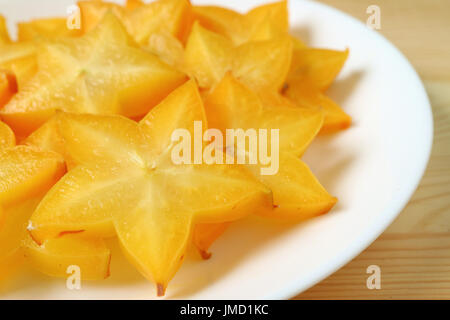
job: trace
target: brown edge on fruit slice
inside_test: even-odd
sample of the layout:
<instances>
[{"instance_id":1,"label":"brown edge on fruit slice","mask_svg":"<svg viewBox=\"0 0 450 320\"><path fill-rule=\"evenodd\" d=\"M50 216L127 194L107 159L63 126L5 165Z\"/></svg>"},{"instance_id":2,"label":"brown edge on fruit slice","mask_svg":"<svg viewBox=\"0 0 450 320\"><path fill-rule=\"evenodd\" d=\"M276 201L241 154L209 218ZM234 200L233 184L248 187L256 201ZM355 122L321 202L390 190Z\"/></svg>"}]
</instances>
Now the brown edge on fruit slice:
<instances>
[{"instance_id":1,"label":"brown edge on fruit slice","mask_svg":"<svg viewBox=\"0 0 450 320\"><path fill-rule=\"evenodd\" d=\"M160 283L157 283L157 296L159 297L163 297L165 294L166 289L164 285Z\"/></svg>"},{"instance_id":2,"label":"brown edge on fruit slice","mask_svg":"<svg viewBox=\"0 0 450 320\"><path fill-rule=\"evenodd\" d=\"M38 246L42 246L42 242L37 240L33 235L32 231L28 230L27 231L34 243L35 242Z\"/></svg>"},{"instance_id":3,"label":"brown edge on fruit slice","mask_svg":"<svg viewBox=\"0 0 450 320\"><path fill-rule=\"evenodd\" d=\"M86 230L75 230L73 231L64 231L59 233L57 237L58 238L68 234L76 234L84 232Z\"/></svg>"},{"instance_id":4,"label":"brown edge on fruit slice","mask_svg":"<svg viewBox=\"0 0 450 320\"><path fill-rule=\"evenodd\" d=\"M199 249L199 252L203 260L207 260L211 258L212 254L209 252L205 250L201 249Z\"/></svg>"},{"instance_id":5,"label":"brown edge on fruit slice","mask_svg":"<svg viewBox=\"0 0 450 320\"><path fill-rule=\"evenodd\" d=\"M104 278L105 279L109 278L111 275L111 265L112 255L110 252L109 255L108 262L107 271Z\"/></svg>"}]
</instances>

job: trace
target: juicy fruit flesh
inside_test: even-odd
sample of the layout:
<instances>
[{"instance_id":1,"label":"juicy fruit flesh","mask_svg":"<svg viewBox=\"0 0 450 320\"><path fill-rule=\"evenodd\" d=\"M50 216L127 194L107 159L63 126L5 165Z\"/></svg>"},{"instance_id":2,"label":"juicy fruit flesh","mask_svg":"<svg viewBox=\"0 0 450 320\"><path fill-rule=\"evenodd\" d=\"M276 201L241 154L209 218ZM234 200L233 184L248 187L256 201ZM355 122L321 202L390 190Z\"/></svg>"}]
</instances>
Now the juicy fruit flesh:
<instances>
[{"instance_id":1,"label":"juicy fruit flesh","mask_svg":"<svg viewBox=\"0 0 450 320\"><path fill-rule=\"evenodd\" d=\"M290 103L281 97L270 95L263 95L259 97L247 87L228 74L205 99L205 107L210 126L216 128L220 129L224 132L230 128L241 128L245 129L252 128L279 129L279 144L280 150L288 150L298 155L301 155L320 129L323 121L323 115L320 110L309 110L301 109Z\"/></svg>"},{"instance_id":2,"label":"juicy fruit flesh","mask_svg":"<svg viewBox=\"0 0 450 320\"><path fill-rule=\"evenodd\" d=\"M31 196L38 194L43 190L47 190L51 186L64 174L65 168L63 160L58 154L51 152L46 152L25 146L17 146L15 147L0 151L0 203L7 205L19 202Z\"/></svg>"},{"instance_id":3,"label":"juicy fruit flesh","mask_svg":"<svg viewBox=\"0 0 450 320\"><path fill-rule=\"evenodd\" d=\"M348 49L344 51L339 51L323 49L309 48L302 48L300 49L294 50L293 59L290 72L288 78L288 83L290 78L301 78L306 79L316 86L319 90L324 90L328 88L341 70L348 57L349 53Z\"/></svg>"},{"instance_id":4,"label":"juicy fruit flesh","mask_svg":"<svg viewBox=\"0 0 450 320\"><path fill-rule=\"evenodd\" d=\"M67 277L67 267L75 265L81 268L82 276L82 280L89 280L104 279L109 275L110 253L102 240L84 240L71 235L60 239L50 240L46 241L42 246L37 245L30 237L27 230L29 218L36 207L42 198L42 195L38 195L23 202L3 210L5 216L3 225L0 225L0 272L1 270L0 280L4 280L3 275L10 275L17 265L24 262L21 258L25 256L27 261L37 270L47 275L63 277Z\"/></svg>"},{"instance_id":5,"label":"juicy fruit flesh","mask_svg":"<svg viewBox=\"0 0 450 320\"><path fill-rule=\"evenodd\" d=\"M81 38L69 39L47 46L39 55L40 72L0 111L2 118L17 131L26 135L35 130L54 114L55 110L61 110L73 112L108 114L123 114L131 117L143 115L173 89L185 81L185 76L161 62L158 58L134 46L118 20L111 14L107 14L102 22L96 29Z\"/></svg>"},{"instance_id":6,"label":"juicy fruit flesh","mask_svg":"<svg viewBox=\"0 0 450 320\"><path fill-rule=\"evenodd\" d=\"M291 105L282 98L272 95L263 95L265 106L254 93L234 79L228 74L206 99L206 110L208 118L212 124L223 130L227 128L238 128L247 126L258 128L280 128L280 156L279 171L273 175L260 175L260 165L247 165L247 169L273 192L273 210L260 211L260 214L271 218L300 221L328 212L336 202L336 198L332 197L320 184L304 163L294 155L301 155L307 146L319 131L322 125L323 117L320 111L314 111L310 114L302 114L301 109ZM196 230L194 242L204 257L209 257L206 253L211 245L225 230L227 225L201 225ZM305 132L299 132L299 128L303 128Z\"/></svg>"},{"instance_id":7,"label":"juicy fruit flesh","mask_svg":"<svg viewBox=\"0 0 450 320\"><path fill-rule=\"evenodd\" d=\"M24 255L34 268L39 271L50 276L67 278L70 265L80 267L81 280L101 280L110 276L110 267L111 253L102 240L97 240L77 238L76 235L68 235L59 239L47 240L40 246L33 241L28 235L23 242L24 250Z\"/></svg>"},{"instance_id":8,"label":"juicy fruit flesh","mask_svg":"<svg viewBox=\"0 0 450 320\"><path fill-rule=\"evenodd\" d=\"M3 148L13 147L15 144L15 136L12 130L4 123L0 121L0 146L3 150Z\"/></svg>"},{"instance_id":9,"label":"juicy fruit flesh","mask_svg":"<svg viewBox=\"0 0 450 320\"><path fill-rule=\"evenodd\" d=\"M20 23L18 25L18 37L19 41L30 41L41 37L48 38L55 38L67 36L68 37L73 37L81 35L80 31L77 29L71 29L67 28L67 18L49 18L47 19L38 19L30 22Z\"/></svg>"},{"instance_id":10,"label":"juicy fruit flesh","mask_svg":"<svg viewBox=\"0 0 450 320\"><path fill-rule=\"evenodd\" d=\"M191 237L193 225L200 222L207 223L236 220L258 208L271 206L271 194L269 190L257 182L240 166L210 165L174 165L170 158L173 145L170 139L170 128L184 128L192 132L194 121L201 121L206 124L205 114L199 92L194 81L189 81L172 93L146 116L139 125L130 120L117 116L71 115L61 115L59 129L65 141L68 152L80 164L63 177L42 200L31 219L33 238L40 242L57 237L66 232L80 232L79 236L94 237L106 237L105 230L110 230L112 224L128 257L146 277L159 284L159 288L165 288L179 267ZM82 141L90 140L92 148L86 149ZM213 192L210 188L211 184L217 186Z\"/></svg>"},{"instance_id":11,"label":"juicy fruit flesh","mask_svg":"<svg viewBox=\"0 0 450 320\"><path fill-rule=\"evenodd\" d=\"M317 87L306 80L295 79L289 82L287 90L284 91L285 96L291 99L301 107L311 109L313 110L322 109L324 113L324 123L321 132L334 132L338 130L344 129L349 127L351 123L351 117L344 112L340 106L320 91Z\"/></svg>"},{"instance_id":12,"label":"juicy fruit flesh","mask_svg":"<svg viewBox=\"0 0 450 320\"><path fill-rule=\"evenodd\" d=\"M34 209L40 201L40 197L38 196L24 201L20 204L4 210L4 214L5 216L3 226L0 226L0 262L3 261L12 256L22 247L22 241L27 235L27 228L28 221Z\"/></svg>"},{"instance_id":13,"label":"juicy fruit flesh","mask_svg":"<svg viewBox=\"0 0 450 320\"><path fill-rule=\"evenodd\" d=\"M65 17L41 19L19 24L19 43L10 40L4 19L0 16L0 117L6 123L0 122L0 280L11 275L25 255L34 268L50 276L67 277L67 266L80 265L83 279L105 279L109 274L110 252L101 239L118 236L124 253L145 277L155 282L158 295L163 295L168 284L182 263L189 243L193 242L205 259L210 258L209 247L233 222L253 213L272 219L300 221L325 213L337 202L320 184L306 165L299 158L319 132L334 132L348 127L352 119L324 93L341 70L349 52L311 48L289 35L287 0L260 6L244 14L215 6L193 6L186 0L160 0L146 4L139 0L128 0L125 6L99 1L81 1L82 30L67 30ZM204 132L207 128L280 129L279 169L275 175L261 176L262 165L174 165L171 155L178 143L171 138L174 130L182 128L194 136L193 121L202 121ZM187 82L186 74L195 79Z\"/></svg>"},{"instance_id":14,"label":"juicy fruit flesh","mask_svg":"<svg viewBox=\"0 0 450 320\"><path fill-rule=\"evenodd\" d=\"M210 30L226 37L236 45L240 45L249 41L260 40L266 40L277 35L286 34L288 31L288 20L287 1L284 0L260 6L251 10L244 15L232 10L215 6L194 6L193 10L195 18L200 22L202 26Z\"/></svg>"},{"instance_id":15,"label":"juicy fruit flesh","mask_svg":"<svg viewBox=\"0 0 450 320\"><path fill-rule=\"evenodd\" d=\"M221 35L206 29L196 22L193 27L188 39L185 51L184 62L184 68L191 76L196 78L202 88L213 88L224 76L229 71L237 78L248 86L257 91L279 91L282 87L288 73L292 54L293 43L289 36L283 36L273 39L269 39L262 41L253 41L238 46L234 46L231 41Z\"/></svg>"},{"instance_id":16,"label":"juicy fruit flesh","mask_svg":"<svg viewBox=\"0 0 450 320\"><path fill-rule=\"evenodd\" d=\"M108 11L112 12L119 18L135 41L141 45L147 42L151 34L162 31L169 33L183 42L189 30L191 21L191 7L189 1L185 0L158 0L147 4L141 3L130 3L125 7L112 3L89 1L80 1L79 5L81 12L83 31L88 32L93 29L101 20Z\"/></svg>"}]
</instances>

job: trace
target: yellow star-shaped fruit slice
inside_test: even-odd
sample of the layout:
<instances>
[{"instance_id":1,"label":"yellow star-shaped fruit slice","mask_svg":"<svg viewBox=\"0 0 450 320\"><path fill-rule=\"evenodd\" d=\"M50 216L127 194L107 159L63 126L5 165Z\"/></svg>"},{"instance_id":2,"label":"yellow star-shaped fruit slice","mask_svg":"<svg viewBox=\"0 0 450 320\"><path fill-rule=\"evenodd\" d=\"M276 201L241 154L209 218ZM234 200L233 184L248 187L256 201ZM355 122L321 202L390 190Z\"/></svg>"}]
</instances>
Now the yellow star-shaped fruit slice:
<instances>
[{"instance_id":1,"label":"yellow star-shaped fruit slice","mask_svg":"<svg viewBox=\"0 0 450 320\"><path fill-rule=\"evenodd\" d=\"M185 70L192 76L196 78L202 88L208 89L214 87L223 77L228 70L239 80L254 89L260 91L278 91L282 88L289 70L292 54L293 43L290 37L286 35L273 39L262 41L254 41L245 43L235 47L231 41L219 34L206 29L196 22L193 27L188 39L185 50L184 65Z\"/></svg>"},{"instance_id":2,"label":"yellow star-shaped fruit slice","mask_svg":"<svg viewBox=\"0 0 450 320\"><path fill-rule=\"evenodd\" d=\"M312 48L297 46L294 49L292 61L289 73L286 80L286 84L283 91L285 95L299 106L309 108L319 108L323 109L325 116L322 132L333 132L350 127L351 122L351 117L344 112L341 107L323 93L332 83L341 70L349 54L348 50L342 51Z\"/></svg>"},{"instance_id":3,"label":"yellow star-shaped fruit slice","mask_svg":"<svg viewBox=\"0 0 450 320\"><path fill-rule=\"evenodd\" d=\"M300 107L311 109L322 109L324 112L324 123L321 132L324 133L336 132L336 131L348 128L351 124L352 119L338 104L328 97L315 85L311 83L308 79L296 78L289 81L283 94Z\"/></svg>"},{"instance_id":4,"label":"yellow star-shaped fruit slice","mask_svg":"<svg viewBox=\"0 0 450 320\"><path fill-rule=\"evenodd\" d=\"M288 18L287 1L284 0L263 5L256 7L245 14L242 14L226 8L215 6L194 6L193 11L195 19L199 21L202 26L227 38L233 42L233 44L238 45L251 41L262 40L268 40L280 35L286 35L288 31Z\"/></svg>"},{"instance_id":5,"label":"yellow star-shaped fruit slice","mask_svg":"<svg viewBox=\"0 0 450 320\"><path fill-rule=\"evenodd\" d=\"M36 196L9 207L3 210L5 215L4 223L0 230L0 281L4 280L9 277L18 266L23 263L28 263L35 269L50 276L66 278L69 266L78 266L82 280L99 280L108 277L110 273L110 262L111 256L110 251L101 239L85 239L81 238L76 235L68 235L59 239L53 239L47 240L41 245L36 244L30 236L27 229L29 218L41 200L43 196Z\"/></svg>"},{"instance_id":6,"label":"yellow star-shaped fruit slice","mask_svg":"<svg viewBox=\"0 0 450 320\"><path fill-rule=\"evenodd\" d=\"M58 239L46 241L44 246L38 246L31 241L27 233L28 220L45 193L59 180L65 171L64 161L58 153L44 151L28 146L14 146L14 136L12 132L4 123L0 122L0 260L0 280L4 280L15 269L22 259L24 253L38 270L54 276L67 276L66 269L68 265L79 265L82 269L85 279L101 279L108 275L109 265L109 251L100 240L96 241L78 240L73 238L62 241Z\"/></svg>"},{"instance_id":7,"label":"yellow star-shaped fruit slice","mask_svg":"<svg viewBox=\"0 0 450 320\"><path fill-rule=\"evenodd\" d=\"M1 15L0 18L0 72L5 72L9 75L15 75L15 81L20 89L25 82L29 80L35 73L37 68L35 55L36 49L35 44L31 42L13 43L10 39L5 20ZM0 90L0 109L5 101L1 101L1 87Z\"/></svg>"},{"instance_id":8,"label":"yellow star-shaped fruit slice","mask_svg":"<svg viewBox=\"0 0 450 320\"><path fill-rule=\"evenodd\" d=\"M223 79L205 99L205 108L210 127L217 128L225 133L226 129L277 129L279 130L279 150L289 152L298 156L302 155L306 148L315 137L321 128L323 121L323 113L319 110L313 110L298 107L285 98L280 95L272 94L257 94L235 78L231 73L227 73Z\"/></svg>"},{"instance_id":9,"label":"yellow star-shaped fruit slice","mask_svg":"<svg viewBox=\"0 0 450 320\"><path fill-rule=\"evenodd\" d=\"M322 91L326 90L332 83L341 70L350 53L348 49L343 51L315 48L301 47L295 49L293 53L290 69L287 79L288 85L291 80L302 79L306 79Z\"/></svg>"},{"instance_id":10,"label":"yellow star-shaped fruit slice","mask_svg":"<svg viewBox=\"0 0 450 320\"><path fill-rule=\"evenodd\" d=\"M138 124L120 116L77 115L71 114L61 115L59 129L64 139L66 149L79 165L70 171L49 191L34 213L31 219L33 238L39 242L69 232L77 232L87 237L105 237L116 233L127 256L143 275L157 283L158 295L163 295L167 285L181 264L194 226L198 223L207 223L231 221L272 206L270 190L257 181L241 166L213 164L175 164L172 155L177 145L171 138L175 129L182 129L195 137L195 121L200 121L206 130L206 119L202 101L195 82L191 80L174 91ZM87 140L90 147L86 148Z\"/></svg>"},{"instance_id":11,"label":"yellow star-shaped fruit slice","mask_svg":"<svg viewBox=\"0 0 450 320\"><path fill-rule=\"evenodd\" d=\"M24 135L31 133L48 119L58 110L82 113L107 114L120 114L131 117L142 116L152 107L158 103L171 91L185 81L184 75L163 63L155 56L136 47L119 21L113 14L109 13L93 31L80 38L68 38L42 46L39 51L39 71L31 81L16 95L10 101L0 112L0 116L12 127L15 132Z\"/></svg>"},{"instance_id":12,"label":"yellow star-shaped fruit slice","mask_svg":"<svg viewBox=\"0 0 450 320\"><path fill-rule=\"evenodd\" d=\"M76 28L70 29L67 25L67 18L45 18L41 19L37 19L27 22L22 22L18 23L18 41L30 41L43 38L45 39L63 37L75 37L81 35L81 30Z\"/></svg>"},{"instance_id":13,"label":"yellow star-shaped fruit slice","mask_svg":"<svg viewBox=\"0 0 450 320\"><path fill-rule=\"evenodd\" d=\"M321 111L316 111L299 108L282 98L276 99L257 95L235 79L228 73L222 81L205 100L205 109L211 125L222 130L226 128L261 129L279 129L279 169L277 173L270 175L261 175L262 165L246 165L247 169L264 184L272 190L274 207L272 211L263 211L262 215L273 218L299 221L328 212L336 202L336 198L330 195L320 184L306 165L298 158L303 152L321 128L323 117ZM210 245L224 230L225 226L215 225L202 225L197 228L194 240L204 257Z\"/></svg>"},{"instance_id":14,"label":"yellow star-shaped fruit slice","mask_svg":"<svg viewBox=\"0 0 450 320\"><path fill-rule=\"evenodd\" d=\"M114 3L99 1L81 1L78 3L81 12L83 31L87 32L93 29L99 22L109 9L120 19L137 43L141 44L145 44L153 33L162 31L167 32L179 39L179 40L184 41L190 28L191 19L191 6L189 0L159 0L144 4L129 2L125 7Z\"/></svg>"},{"instance_id":15,"label":"yellow star-shaped fruit slice","mask_svg":"<svg viewBox=\"0 0 450 320\"><path fill-rule=\"evenodd\" d=\"M63 158L58 153L44 151L28 146L19 145L12 147L3 147L0 151L0 186L0 205L7 206L17 203L42 192L42 190L46 190L56 182L65 172L65 167ZM0 137L0 141L5 139Z\"/></svg>"},{"instance_id":16,"label":"yellow star-shaped fruit slice","mask_svg":"<svg viewBox=\"0 0 450 320\"><path fill-rule=\"evenodd\" d=\"M331 132L349 127L351 119L338 105L325 95L323 91L330 86L342 68L348 56L348 50L343 51L313 48L308 48L299 40L288 35L288 14L286 1L280 1L254 8L244 15L228 9L214 6L194 6L194 15L203 27L213 32L206 32L200 28L194 27L191 37L193 44L191 49L188 41L187 52L188 65L192 65L191 72L189 66L186 70L197 78L202 86L210 88L220 79L227 70L232 70L234 75L241 81L255 89L262 85L257 82L264 81L274 75L279 75L275 89L280 89L280 82L286 81L283 87L283 91L290 99L301 107L314 108L322 108L325 114L325 118L322 132ZM285 55L271 61L271 54L277 51L266 46L267 51L251 44L257 42L274 43L283 37L292 39L292 59L287 75L281 62L290 61ZM236 72L239 66L230 67L231 61L229 54L232 50L231 43L241 45L245 43L242 50L235 54L241 62L241 72ZM267 61L267 64L256 65L254 61ZM247 59L241 59L244 51L248 52ZM267 75L263 73L269 71L272 75ZM200 65L197 70L193 65ZM244 78L250 74L248 81Z\"/></svg>"}]
</instances>

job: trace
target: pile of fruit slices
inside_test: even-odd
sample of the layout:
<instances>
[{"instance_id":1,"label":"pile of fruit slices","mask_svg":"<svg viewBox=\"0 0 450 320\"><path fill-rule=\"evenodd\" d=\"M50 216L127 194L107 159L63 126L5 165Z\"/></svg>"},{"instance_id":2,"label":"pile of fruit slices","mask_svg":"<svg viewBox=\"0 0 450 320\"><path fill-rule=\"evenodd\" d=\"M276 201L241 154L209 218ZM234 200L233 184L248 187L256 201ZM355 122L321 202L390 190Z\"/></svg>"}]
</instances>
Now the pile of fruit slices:
<instances>
[{"instance_id":1,"label":"pile of fruit slices","mask_svg":"<svg viewBox=\"0 0 450 320\"><path fill-rule=\"evenodd\" d=\"M4 18L0 19L0 192L0 279L10 278L18 263L26 262L47 275L65 277L68 265L79 265L83 279L103 279L109 276L110 252L103 239L117 236L126 256L146 278L156 283L157 294L161 296L183 261L188 246L193 243L204 258L210 258L209 247L233 222L252 214L297 222L328 212L338 201L324 189L300 158L307 147L319 132L331 133L349 127L351 118L324 93L340 71L349 52L310 48L289 34L287 3L282 1L260 6L244 14L216 6L193 6L186 0L160 0L145 4L137 0L129 0L124 6L100 1L80 1L81 29L67 29L65 18L42 19L19 24L18 42L9 38ZM261 175L259 165L203 164L174 164L170 156L173 145L171 135L174 130L182 128L194 133L194 121L202 121L204 128L231 129L280 129L280 166L276 175Z\"/></svg>"}]
</instances>

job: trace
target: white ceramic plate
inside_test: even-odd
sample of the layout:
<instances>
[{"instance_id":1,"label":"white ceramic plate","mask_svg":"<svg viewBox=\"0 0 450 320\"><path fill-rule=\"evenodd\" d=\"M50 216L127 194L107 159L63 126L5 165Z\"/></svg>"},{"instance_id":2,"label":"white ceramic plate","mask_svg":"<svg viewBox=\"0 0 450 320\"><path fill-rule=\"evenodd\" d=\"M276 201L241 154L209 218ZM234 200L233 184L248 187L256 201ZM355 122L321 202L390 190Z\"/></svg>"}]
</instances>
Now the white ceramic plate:
<instances>
[{"instance_id":1,"label":"white ceramic plate","mask_svg":"<svg viewBox=\"0 0 450 320\"><path fill-rule=\"evenodd\" d=\"M330 192L339 198L339 203L329 214L300 225L286 225L270 223L254 218L237 223L212 247L213 257L204 263L193 255L184 265L169 286L167 298L208 299L228 298L243 299L280 299L289 298L308 288L337 270L368 246L393 220L409 200L423 173L430 153L433 132L431 109L421 81L404 56L384 38L350 16L316 2L290 0L290 16L292 32L314 46L342 49L350 47L350 57L337 81L329 91L330 96L337 100L354 119L354 124L350 129L332 137L316 139L304 159ZM104 282L84 283L81 291L66 290L65 280L53 279L34 274L25 277L1 294L1 298L150 299L155 297L154 287L143 279L117 254L113 254L112 277ZM65 14L72 0L0 0L0 12L10 18L10 24L34 17ZM265 1L249 0L206 0L193 2L217 4L244 11Z\"/></svg>"}]
</instances>

